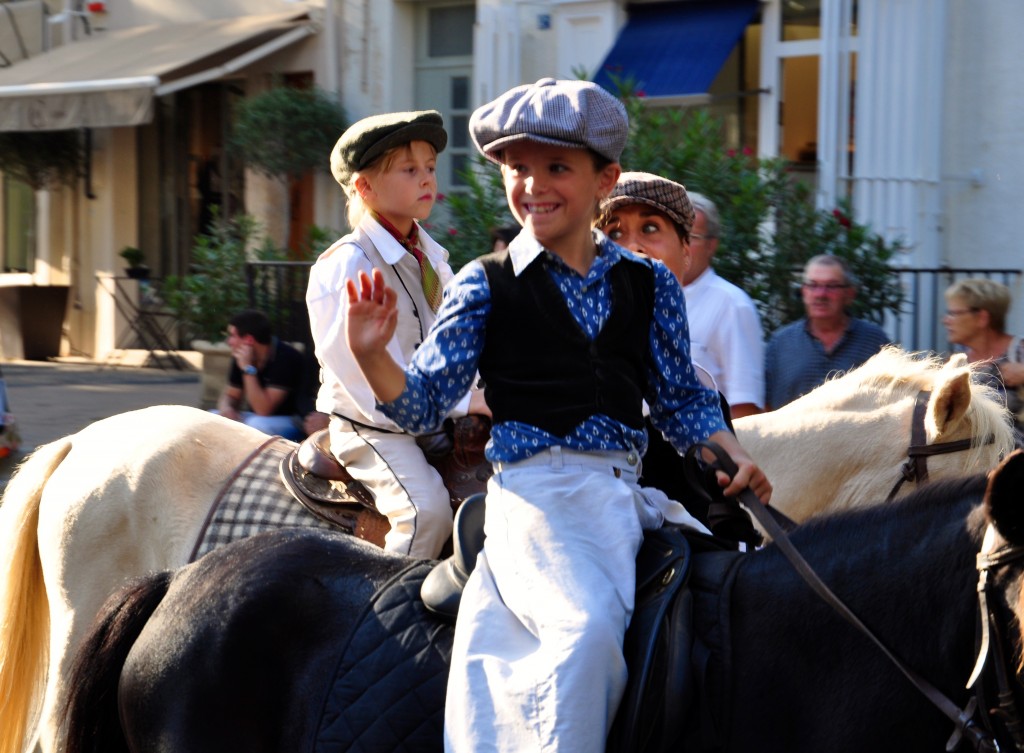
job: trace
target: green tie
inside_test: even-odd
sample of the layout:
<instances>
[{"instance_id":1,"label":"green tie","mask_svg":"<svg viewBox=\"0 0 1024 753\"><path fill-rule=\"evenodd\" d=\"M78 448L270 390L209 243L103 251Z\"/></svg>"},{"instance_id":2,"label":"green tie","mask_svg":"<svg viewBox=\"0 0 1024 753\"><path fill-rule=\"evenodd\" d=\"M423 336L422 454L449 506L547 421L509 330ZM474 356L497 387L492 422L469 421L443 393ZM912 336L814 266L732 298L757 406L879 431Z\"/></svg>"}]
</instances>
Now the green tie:
<instances>
[{"instance_id":1,"label":"green tie","mask_svg":"<svg viewBox=\"0 0 1024 753\"><path fill-rule=\"evenodd\" d=\"M409 237L404 237L393 224L377 212L372 212L373 218L399 242L416 260L420 269L421 285L427 301L433 311L438 311L442 298L442 286L438 275L428 259L418 247L418 227L414 222Z\"/></svg>"},{"instance_id":2,"label":"green tie","mask_svg":"<svg viewBox=\"0 0 1024 753\"><path fill-rule=\"evenodd\" d=\"M420 249L410 243L407 249L417 261L420 269L421 285L427 301L433 311L438 311L442 298L442 291L439 277L427 258Z\"/></svg>"}]
</instances>

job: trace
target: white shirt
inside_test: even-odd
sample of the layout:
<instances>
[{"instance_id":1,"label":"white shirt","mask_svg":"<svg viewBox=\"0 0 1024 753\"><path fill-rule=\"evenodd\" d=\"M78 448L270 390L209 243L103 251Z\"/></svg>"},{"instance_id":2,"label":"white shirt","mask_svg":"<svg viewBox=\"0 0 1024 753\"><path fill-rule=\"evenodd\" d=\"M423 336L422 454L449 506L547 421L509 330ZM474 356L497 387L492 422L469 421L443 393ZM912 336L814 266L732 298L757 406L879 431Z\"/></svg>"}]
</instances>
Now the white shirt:
<instances>
[{"instance_id":1,"label":"white shirt","mask_svg":"<svg viewBox=\"0 0 1024 753\"><path fill-rule=\"evenodd\" d=\"M709 267L700 277L684 287L691 342L691 358L709 371L730 405L751 403L763 409L765 402L764 360L764 344L759 315L753 301L742 289L721 278Z\"/></svg>"},{"instance_id":2,"label":"white shirt","mask_svg":"<svg viewBox=\"0 0 1024 753\"><path fill-rule=\"evenodd\" d=\"M340 239L320 255L311 269L306 298L315 352L321 366L321 383L316 402L316 410L329 414L336 413L357 422L391 431L402 432L400 427L376 409L373 393L350 351L346 337L348 300L345 284L348 279L357 279L359 270L369 275L374 267L381 269L385 281L398 295L399 321L395 334L386 349L403 370L436 317L423 296L418 263L387 230L367 213L354 232ZM447 262L448 253L420 227L419 234L420 247L438 274L442 287L452 279L453 273ZM469 399L467 394L450 414L456 416L467 414Z\"/></svg>"}]
</instances>

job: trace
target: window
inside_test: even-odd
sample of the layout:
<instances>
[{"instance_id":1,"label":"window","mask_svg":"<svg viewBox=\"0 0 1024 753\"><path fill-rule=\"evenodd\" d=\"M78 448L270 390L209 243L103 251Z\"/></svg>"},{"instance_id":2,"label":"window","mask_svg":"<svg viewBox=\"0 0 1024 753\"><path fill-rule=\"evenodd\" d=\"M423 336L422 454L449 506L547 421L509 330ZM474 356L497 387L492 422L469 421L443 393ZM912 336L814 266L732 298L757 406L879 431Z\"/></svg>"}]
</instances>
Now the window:
<instances>
[{"instance_id":1,"label":"window","mask_svg":"<svg viewBox=\"0 0 1024 753\"><path fill-rule=\"evenodd\" d=\"M3 272L32 272L36 255L36 207L35 192L27 184L4 175L2 184L3 206Z\"/></svg>"},{"instance_id":2,"label":"window","mask_svg":"<svg viewBox=\"0 0 1024 753\"><path fill-rule=\"evenodd\" d=\"M442 113L449 138L447 149L438 157L438 186L442 193L458 190L465 183L459 174L471 162L474 151L468 134L468 122L472 109L471 85L473 45L476 10L473 4L447 2L420 6L418 10L418 26L416 60L416 109L436 109Z\"/></svg>"}]
</instances>

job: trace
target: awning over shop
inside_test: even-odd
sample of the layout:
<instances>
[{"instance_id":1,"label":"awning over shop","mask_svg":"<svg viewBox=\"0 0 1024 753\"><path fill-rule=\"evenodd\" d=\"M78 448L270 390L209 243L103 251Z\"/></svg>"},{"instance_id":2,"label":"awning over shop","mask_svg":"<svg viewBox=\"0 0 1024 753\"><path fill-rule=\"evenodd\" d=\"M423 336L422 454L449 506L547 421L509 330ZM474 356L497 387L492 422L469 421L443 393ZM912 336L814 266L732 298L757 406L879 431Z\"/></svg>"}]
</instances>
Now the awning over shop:
<instances>
[{"instance_id":1,"label":"awning over shop","mask_svg":"<svg viewBox=\"0 0 1024 753\"><path fill-rule=\"evenodd\" d=\"M705 94L758 9L759 0L707 0L698 2L657 3L630 6L628 21L594 78L595 82L616 93L615 81L630 82L647 97L666 97L679 98Z\"/></svg>"},{"instance_id":2,"label":"awning over shop","mask_svg":"<svg viewBox=\"0 0 1024 753\"><path fill-rule=\"evenodd\" d=\"M85 127L135 126L152 121L154 98L231 74L306 37L318 30L307 12L286 13L211 20L185 24L151 26L108 32L93 38L73 42L0 70L0 131L58 130Z\"/></svg>"}]
</instances>

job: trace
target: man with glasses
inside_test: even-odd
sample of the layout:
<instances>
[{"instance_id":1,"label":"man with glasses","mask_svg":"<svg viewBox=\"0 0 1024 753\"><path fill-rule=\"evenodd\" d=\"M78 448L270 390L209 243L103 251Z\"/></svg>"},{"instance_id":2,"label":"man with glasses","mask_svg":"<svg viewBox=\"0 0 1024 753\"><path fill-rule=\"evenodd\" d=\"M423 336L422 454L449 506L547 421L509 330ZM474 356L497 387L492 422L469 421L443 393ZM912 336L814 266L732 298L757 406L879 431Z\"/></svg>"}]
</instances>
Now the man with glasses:
<instances>
[{"instance_id":1,"label":"man with glasses","mask_svg":"<svg viewBox=\"0 0 1024 753\"><path fill-rule=\"evenodd\" d=\"M718 210L714 203L703 194L688 192L695 216L687 247L691 262L684 272L683 281L691 343L691 358L709 372L730 406L731 417L735 419L761 412L765 402L763 363L764 348L762 327L756 307L748 294L735 285L718 276L711 265L719 242L720 226Z\"/></svg>"},{"instance_id":2,"label":"man with glasses","mask_svg":"<svg viewBox=\"0 0 1024 753\"><path fill-rule=\"evenodd\" d=\"M777 409L818 387L829 377L858 367L890 342L888 335L875 324L850 316L849 307L856 295L856 282L843 259L831 255L817 255L808 261L804 270L802 294L806 317L779 329L770 338L766 351L765 372L768 410Z\"/></svg>"}]
</instances>

